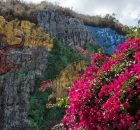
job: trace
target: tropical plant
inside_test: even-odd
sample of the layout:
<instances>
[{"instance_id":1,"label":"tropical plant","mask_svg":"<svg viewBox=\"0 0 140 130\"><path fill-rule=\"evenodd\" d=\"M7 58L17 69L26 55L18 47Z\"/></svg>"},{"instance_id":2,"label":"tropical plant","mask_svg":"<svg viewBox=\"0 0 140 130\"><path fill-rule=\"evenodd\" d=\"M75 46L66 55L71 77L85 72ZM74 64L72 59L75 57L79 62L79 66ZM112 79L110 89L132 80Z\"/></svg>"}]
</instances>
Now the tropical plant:
<instances>
[{"instance_id":1,"label":"tropical plant","mask_svg":"<svg viewBox=\"0 0 140 130\"><path fill-rule=\"evenodd\" d=\"M30 103L29 122L29 128L32 128L36 130L40 130L43 126L49 126L51 127L60 122L64 114L65 107L54 107L50 109L49 110L47 106L46 108L46 102L47 104L49 103L48 99L49 97L52 93L52 88L48 88L46 91L42 92L40 92L38 88L39 88L42 83L46 80L51 81L55 80L60 73L64 69L71 63L72 63L75 61L82 59L82 56L81 56L76 52L72 49L59 42L55 39L54 38L53 45L54 45L48 56L48 65L46 70L39 79L38 77L34 92L32 94L30 99ZM55 99L54 102L55 104ZM47 128L50 129L52 128ZM48 83L50 83L49 81Z\"/></svg>"},{"instance_id":2,"label":"tropical plant","mask_svg":"<svg viewBox=\"0 0 140 130\"><path fill-rule=\"evenodd\" d=\"M60 81L61 77L63 77L63 73L64 73L64 77L67 81L68 80L65 76L65 74L72 73L74 77L77 78L76 75L79 70L79 73L83 73L83 70L90 60L89 61L89 57L84 56L80 53L68 47L54 39L53 44L54 45L48 56L48 65L46 71L42 76L41 78L37 79L37 85L36 85L34 93L31 95L30 104L29 123L29 127L33 128L37 130L41 129L43 126L48 128L49 130L48 126L52 127L53 126L60 122L63 116L68 105L68 98L67 96L62 98L58 97L56 91L57 87L59 92L61 90L61 86L60 85L53 88L53 81ZM97 47L90 45L90 47L85 46L85 49L90 51L91 47L94 51L95 48L97 53ZM66 88L70 86L64 86L63 82L62 85L65 89ZM72 80L69 80L68 83L72 84ZM47 84L49 88L47 90L46 88ZM38 88L42 85L43 85L42 88ZM64 95L62 90L61 95ZM67 70L69 71L67 73L66 69ZM78 62L77 67L76 65ZM72 68L72 72L71 71Z\"/></svg>"},{"instance_id":3,"label":"tropical plant","mask_svg":"<svg viewBox=\"0 0 140 130\"><path fill-rule=\"evenodd\" d=\"M124 31L125 29L126 35L126 37L129 38L139 38L140 36L140 21L139 19L137 26L130 26L132 27L125 26Z\"/></svg>"},{"instance_id":4,"label":"tropical plant","mask_svg":"<svg viewBox=\"0 0 140 130\"><path fill-rule=\"evenodd\" d=\"M64 69L60 72L60 73L56 78L56 79L52 81L48 80L44 81L43 82L40 86L39 91L44 92L46 89L51 87L52 88L55 93L56 91L56 97L59 98L66 97L72 84L72 80L73 81L77 79L77 76L76 75L82 71L84 71L85 67L89 64L88 61L83 60L79 60L77 61L76 61L70 64Z\"/></svg>"},{"instance_id":5,"label":"tropical plant","mask_svg":"<svg viewBox=\"0 0 140 130\"><path fill-rule=\"evenodd\" d=\"M120 48L110 57L97 54L92 54L92 65L86 68L85 73L80 75L79 80L74 81L73 85L70 90L68 100L69 104L70 104L62 121L65 130L69 130L69 129L73 130L78 129L78 130L82 129L87 130L102 130L107 129L105 130L116 129L123 130L134 129L132 130L140 129L140 109L139 105L140 99L140 44L140 38L138 39L133 39L129 40L123 44L118 46Z\"/></svg>"},{"instance_id":6,"label":"tropical plant","mask_svg":"<svg viewBox=\"0 0 140 130\"><path fill-rule=\"evenodd\" d=\"M72 83L72 82L78 78L77 75L84 72L85 68L90 64L90 57L92 53L100 53L100 49L96 46L91 44L87 44L83 47L85 48L80 47L76 47L75 50L78 53L82 56L80 60L74 61L73 63L69 64L58 74L54 80L48 80L48 79L42 82L39 89L40 92L44 92L48 89L46 88L52 88L53 92L52 93L48 98L48 101L46 105L47 108L58 107L62 108L66 108L68 105L68 94L70 87L71 89Z\"/></svg>"}]
</instances>

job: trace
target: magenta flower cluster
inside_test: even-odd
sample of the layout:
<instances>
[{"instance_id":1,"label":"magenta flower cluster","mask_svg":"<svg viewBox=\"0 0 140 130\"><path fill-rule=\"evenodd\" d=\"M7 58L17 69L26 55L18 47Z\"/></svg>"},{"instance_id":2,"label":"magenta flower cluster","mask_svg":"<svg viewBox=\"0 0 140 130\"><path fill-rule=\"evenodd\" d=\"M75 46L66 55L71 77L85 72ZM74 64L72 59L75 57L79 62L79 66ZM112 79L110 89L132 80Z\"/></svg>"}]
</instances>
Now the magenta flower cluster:
<instances>
[{"instance_id":1,"label":"magenta flower cluster","mask_svg":"<svg viewBox=\"0 0 140 130\"><path fill-rule=\"evenodd\" d=\"M73 85L69 93L69 102L70 106L66 111L66 113L62 120L63 125L65 130L107 130L118 129L116 130L140 129L140 39L132 39L117 47L120 48L110 57L105 56L98 54L92 54L92 65L87 67L84 73L79 75L79 79L73 82Z\"/></svg>"}]
</instances>

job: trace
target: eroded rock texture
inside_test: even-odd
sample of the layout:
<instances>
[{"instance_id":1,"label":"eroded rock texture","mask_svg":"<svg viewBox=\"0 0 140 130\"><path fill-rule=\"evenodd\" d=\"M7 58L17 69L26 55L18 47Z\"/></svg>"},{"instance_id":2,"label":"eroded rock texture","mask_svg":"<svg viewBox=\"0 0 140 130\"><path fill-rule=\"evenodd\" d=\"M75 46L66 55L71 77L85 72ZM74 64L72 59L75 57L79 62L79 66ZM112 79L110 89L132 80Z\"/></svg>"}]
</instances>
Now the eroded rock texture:
<instances>
[{"instance_id":1,"label":"eroded rock texture","mask_svg":"<svg viewBox=\"0 0 140 130\"><path fill-rule=\"evenodd\" d=\"M46 9L46 10L39 11L37 14L38 25L43 28L44 31L49 33L53 38L55 38L69 46L73 48L76 46L81 46L87 43L90 43L95 44L94 38L91 35L87 30L84 25L83 21L82 21L78 19L67 16L62 15L57 11L50 11Z\"/></svg>"},{"instance_id":2,"label":"eroded rock texture","mask_svg":"<svg viewBox=\"0 0 140 130\"><path fill-rule=\"evenodd\" d=\"M24 46L28 46L32 47L41 46L46 47L51 50L51 49L53 46L52 41L49 35L47 34L49 33L46 33L40 28L33 23L23 20L25 21L14 20L9 22L4 19L4 17L0 16L0 34L4 34L6 37L6 38L5 42L9 44L16 44L21 40L15 36L15 35L19 34L17 35L21 34L25 36L25 41Z\"/></svg>"},{"instance_id":3,"label":"eroded rock texture","mask_svg":"<svg viewBox=\"0 0 140 130\"><path fill-rule=\"evenodd\" d=\"M77 47L90 43L95 44L100 47L105 51L105 53L110 55L115 51L113 50L117 50L117 46L118 44L122 44L125 40L126 39L122 36L116 33L116 32L109 28L103 28L95 27L84 25L83 21L76 18L74 18L60 14L58 11L50 11L46 9L47 10L38 11L37 16L38 24L43 30L47 32L54 38L55 38L69 46L73 48Z\"/></svg>"},{"instance_id":4,"label":"eroded rock texture","mask_svg":"<svg viewBox=\"0 0 140 130\"><path fill-rule=\"evenodd\" d=\"M88 26L85 27L88 29L88 30L96 40L96 42L99 46L99 47L103 48L104 52L109 55L113 54L114 51L117 50L117 46L118 44L122 44L125 40L124 36L118 34L113 30L109 28L103 28Z\"/></svg>"},{"instance_id":5,"label":"eroded rock texture","mask_svg":"<svg viewBox=\"0 0 140 130\"><path fill-rule=\"evenodd\" d=\"M29 104L29 100L30 94L33 90L36 82L36 78L42 74L45 70L47 66L47 62L48 50L44 48L39 47L33 48L27 47L22 48L24 49L14 49L10 51L10 52L6 54L8 60L12 62L17 64L20 68L14 68L10 70L11 71L5 74L1 75L0 76L0 128L3 130L13 130L11 129L17 130L21 129L23 130L27 128Z\"/></svg>"},{"instance_id":6,"label":"eroded rock texture","mask_svg":"<svg viewBox=\"0 0 140 130\"><path fill-rule=\"evenodd\" d=\"M53 46L52 42L48 34L44 33L41 29L34 25L34 24L27 21L14 21L8 22L2 17L0 17L0 37L1 35L0 42L0 130L23 130L27 128L28 121L29 99L31 93L34 89L36 82L37 78L41 76L43 72L47 69L47 63L48 51L50 51ZM24 40L23 44L19 44L21 40L21 39L16 37L17 34L24 35Z\"/></svg>"}]
</instances>

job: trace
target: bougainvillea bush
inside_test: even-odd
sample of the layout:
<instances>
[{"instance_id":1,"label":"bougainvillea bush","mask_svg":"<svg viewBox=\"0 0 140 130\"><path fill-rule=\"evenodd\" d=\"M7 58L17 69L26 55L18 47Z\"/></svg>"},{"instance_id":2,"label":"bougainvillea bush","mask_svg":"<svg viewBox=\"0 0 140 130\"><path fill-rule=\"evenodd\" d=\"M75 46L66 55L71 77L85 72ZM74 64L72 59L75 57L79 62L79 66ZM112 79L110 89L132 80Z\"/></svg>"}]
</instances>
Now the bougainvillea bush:
<instances>
[{"instance_id":1,"label":"bougainvillea bush","mask_svg":"<svg viewBox=\"0 0 140 130\"><path fill-rule=\"evenodd\" d=\"M135 130L140 129L140 38L138 39L131 39L123 44L118 46L119 49L110 57L105 56L98 54L92 54L92 65L87 67L84 73L79 75L80 80L74 81L73 85L69 93L69 102L70 106L66 111L66 113L62 120L63 125L65 130L110 130L114 129L119 130Z\"/></svg>"}]
</instances>

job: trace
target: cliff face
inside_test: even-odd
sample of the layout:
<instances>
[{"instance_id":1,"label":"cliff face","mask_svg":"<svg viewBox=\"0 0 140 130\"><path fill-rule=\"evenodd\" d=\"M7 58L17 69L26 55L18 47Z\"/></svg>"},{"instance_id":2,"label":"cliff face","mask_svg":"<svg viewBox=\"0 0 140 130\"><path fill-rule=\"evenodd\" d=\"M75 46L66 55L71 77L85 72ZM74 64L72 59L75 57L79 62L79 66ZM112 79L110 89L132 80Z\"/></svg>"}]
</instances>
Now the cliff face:
<instances>
[{"instance_id":1,"label":"cliff face","mask_svg":"<svg viewBox=\"0 0 140 130\"><path fill-rule=\"evenodd\" d=\"M50 51L53 46L52 41L48 34L44 32L41 28L37 27L35 24L28 21L21 21L15 20L8 22L3 18L5 17L0 16L0 34L4 34L6 37L6 41L4 41L8 44L16 44L21 40L14 35L16 35L23 34L25 37L25 41L24 46L32 47L39 46L47 47Z\"/></svg>"},{"instance_id":2,"label":"cliff face","mask_svg":"<svg viewBox=\"0 0 140 130\"><path fill-rule=\"evenodd\" d=\"M20 22L23 24L16 24L19 26L14 27L13 34L15 30L20 30L16 34L20 33L19 32L25 36L25 39L24 46L20 48L12 47L10 40L14 40L12 41L16 43L17 41L21 39L11 39L14 35L9 33L13 31L11 30L10 30L13 26L12 22L8 22L1 19L0 21L4 21L0 23L0 33L4 35L6 38L5 42L8 44L0 44L0 70L4 69L4 66L8 66L10 62L16 65L12 66L9 70L4 73L0 73L0 129L3 130L22 130L27 127L28 119L29 102L29 98L31 93L34 89L36 82L37 77L40 77L43 72L47 69L48 57L48 52L51 48L52 47L52 43L50 41L49 35L48 35L36 27L29 29L26 28L24 30L21 26L26 27L28 23L29 28L32 23L28 22ZM11 46L10 50L6 51L4 51L3 46L5 46L5 50L10 46ZM6 25L12 27L4 29L7 26L3 26ZM36 34L34 38L34 33L35 31L37 35ZM23 23L27 23L24 26ZM42 33L42 37L40 36ZM31 41L31 45L29 41ZM39 44L36 43L41 43Z\"/></svg>"},{"instance_id":3,"label":"cliff face","mask_svg":"<svg viewBox=\"0 0 140 130\"><path fill-rule=\"evenodd\" d=\"M0 73L0 128L3 130L10 130L14 129L18 130L22 129L27 128L28 119L29 101L30 95L33 91L36 83L37 78L41 76L43 72L47 69L48 57L48 52L52 49L53 45L49 35L44 32L48 32L52 38L55 38L64 43L68 46L72 48L83 45L89 43L95 44L95 37L97 42L102 48L106 49L110 48L109 52L113 51L111 47L116 47L116 41L111 42L102 42L103 37L101 37L101 33L95 30L94 33L90 32L85 26L83 22L75 18L70 17L62 15L55 11L43 10L45 11L39 11L37 14L38 25L43 29L38 28L35 24L25 21L15 21L8 22L2 17L0 17L0 36L4 34L6 38L2 44L0 43L0 70L2 70L5 65L9 65L10 62L18 66L14 67L10 67L9 71L3 74ZM25 40L23 48L12 49L7 52L1 52L2 48L19 43L21 39L16 37L17 34L21 34L25 36ZM104 37L105 41L110 37ZM5 61L4 65L1 61ZM96 33L98 35L92 35Z\"/></svg>"},{"instance_id":4,"label":"cliff face","mask_svg":"<svg viewBox=\"0 0 140 130\"><path fill-rule=\"evenodd\" d=\"M44 31L49 33L51 37L55 38L69 46L73 48L77 46L81 46L87 43L91 43L93 44L95 43L94 39L91 35L87 30L84 25L84 24L81 20L67 16L62 15L56 11L42 10L44 11L39 11L37 14L38 25L43 28Z\"/></svg>"},{"instance_id":5,"label":"cliff face","mask_svg":"<svg viewBox=\"0 0 140 130\"><path fill-rule=\"evenodd\" d=\"M29 107L29 100L30 94L34 89L36 78L36 77L41 75L45 70L47 65L47 61L48 51L44 48L25 48L21 50L16 49L11 51L7 54L7 58L14 63L18 64L21 68L17 68L11 69L11 71L5 74L0 76L0 91L1 89L0 99L1 103L0 106L2 108L0 111L0 117L2 117L0 122L0 126L3 130L7 130L11 128L16 129L22 129L26 127L27 127L27 119ZM38 56L35 55L38 54Z\"/></svg>"},{"instance_id":6,"label":"cliff face","mask_svg":"<svg viewBox=\"0 0 140 130\"><path fill-rule=\"evenodd\" d=\"M125 40L124 36L117 34L116 32L109 28L101 28L89 26L86 26L88 30L92 35L94 38L95 36L96 42L100 47L104 49L105 53L111 55L116 49L117 51L117 46L118 44L122 44Z\"/></svg>"},{"instance_id":7,"label":"cliff face","mask_svg":"<svg viewBox=\"0 0 140 130\"><path fill-rule=\"evenodd\" d=\"M50 11L46 9L47 10L38 11L37 15L38 25L45 31L49 33L52 38L55 38L69 46L73 48L78 47L76 46L81 46L85 44L90 43L95 44L104 49L105 53L111 55L117 48L117 44L120 44L124 42L125 40L123 36L117 34L116 32L109 28L101 28L89 26L84 25L83 21L76 18L68 17L70 16L65 16L61 14L57 11Z\"/></svg>"}]
</instances>

